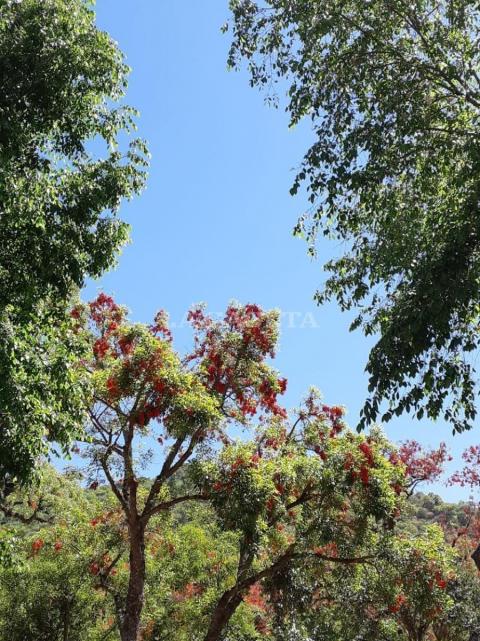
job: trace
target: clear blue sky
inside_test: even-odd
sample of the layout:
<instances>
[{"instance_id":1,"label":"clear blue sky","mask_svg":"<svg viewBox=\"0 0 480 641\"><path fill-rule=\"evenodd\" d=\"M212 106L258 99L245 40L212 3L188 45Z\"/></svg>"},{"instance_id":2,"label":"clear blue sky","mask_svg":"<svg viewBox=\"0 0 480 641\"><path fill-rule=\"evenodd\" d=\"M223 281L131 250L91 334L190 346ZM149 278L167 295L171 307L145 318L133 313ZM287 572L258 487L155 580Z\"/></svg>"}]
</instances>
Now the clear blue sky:
<instances>
[{"instance_id":1,"label":"clear blue sky","mask_svg":"<svg viewBox=\"0 0 480 641\"><path fill-rule=\"evenodd\" d=\"M122 216L132 224L132 243L124 250L117 269L86 288L85 297L94 295L99 288L114 294L118 301L130 307L134 319L148 322L159 307L168 310L175 325L175 344L181 352L189 347L189 331L181 324L190 305L203 300L215 314L222 312L231 299L278 308L283 312L281 343L276 365L289 381L287 404L294 407L311 384L322 389L326 403L347 405L349 422L354 425L366 393L366 377L363 371L370 343L359 333L348 333L349 318L334 307L317 308L312 294L322 281L321 263L339 249L329 244L321 245L318 262L307 258L305 243L292 237L292 229L305 204L301 197L290 198L289 189L297 166L311 138L307 126L289 130L285 113L268 108L260 94L249 88L246 73L228 72L226 65L229 37L219 31L228 16L227 0L97 0L98 24L118 41L132 70L127 102L140 109L139 134L148 140L153 159L146 193L122 208ZM414 438L428 445L446 440L458 462L460 452L476 439L476 431L452 438L450 428L443 423L415 422L404 416L393 421L385 428L391 439ZM435 486L435 490L450 499L467 498L469 492Z\"/></svg>"}]
</instances>

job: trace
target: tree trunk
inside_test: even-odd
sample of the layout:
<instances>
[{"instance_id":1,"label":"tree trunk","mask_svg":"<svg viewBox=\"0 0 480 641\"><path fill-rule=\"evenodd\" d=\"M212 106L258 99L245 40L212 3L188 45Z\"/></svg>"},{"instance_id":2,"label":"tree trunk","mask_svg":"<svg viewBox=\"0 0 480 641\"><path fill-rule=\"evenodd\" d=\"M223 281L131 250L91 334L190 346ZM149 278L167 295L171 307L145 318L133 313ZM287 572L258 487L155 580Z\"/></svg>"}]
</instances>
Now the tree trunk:
<instances>
[{"instance_id":1,"label":"tree trunk","mask_svg":"<svg viewBox=\"0 0 480 641\"><path fill-rule=\"evenodd\" d=\"M129 526L130 544L130 553L129 557L130 565L130 573L128 589L123 616L120 627L121 641L139 641L140 625L141 615L144 603L145 567L145 543L144 528L143 524L137 521L134 525Z\"/></svg>"},{"instance_id":2,"label":"tree trunk","mask_svg":"<svg viewBox=\"0 0 480 641\"><path fill-rule=\"evenodd\" d=\"M473 559L478 570L480 570L480 545L478 545L478 546L474 552L471 556L472 560Z\"/></svg>"},{"instance_id":3,"label":"tree trunk","mask_svg":"<svg viewBox=\"0 0 480 641\"><path fill-rule=\"evenodd\" d=\"M71 614L72 600L66 599L65 606L63 614L63 635L62 637L63 641L69 641L70 633L70 622Z\"/></svg>"},{"instance_id":4,"label":"tree trunk","mask_svg":"<svg viewBox=\"0 0 480 641\"><path fill-rule=\"evenodd\" d=\"M218 641L220 638L223 631L238 607L242 601L242 594L234 588L226 592L225 592L217 604L211 618L209 627L206 635L204 641Z\"/></svg>"}]
</instances>

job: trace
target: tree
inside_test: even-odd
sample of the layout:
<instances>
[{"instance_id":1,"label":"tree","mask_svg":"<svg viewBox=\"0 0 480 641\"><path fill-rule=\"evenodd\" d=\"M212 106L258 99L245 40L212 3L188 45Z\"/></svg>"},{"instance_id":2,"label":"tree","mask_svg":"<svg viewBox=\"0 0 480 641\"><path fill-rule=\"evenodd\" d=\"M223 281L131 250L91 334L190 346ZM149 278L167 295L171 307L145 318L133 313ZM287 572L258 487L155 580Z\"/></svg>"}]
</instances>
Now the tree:
<instances>
[{"instance_id":1,"label":"tree","mask_svg":"<svg viewBox=\"0 0 480 641\"><path fill-rule=\"evenodd\" d=\"M86 433L92 446L85 453L105 477L118 501L127 523L129 546L129 576L126 595L115 595L118 623L122 641L138 641L146 578L145 559L145 536L153 517L185 501L202 501L208 498L200 491L170 498L167 483L190 459L198 448L227 439L222 420L242 422L260 407L276 415L285 412L277 404L277 395L285 389L286 383L264 362L267 355L273 353L277 332L275 312L265 314L257 306L229 307L224 323L216 323L204 317L200 308L192 312L191 319L197 329L205 332L202 341L198 335L194 353L183 362L172 349L165 315L160 311L151 327L126 322L124 310L109 297L102 294L88 306L76 306L72 312L73 322L79 335L84 334L91 342L91 357L85 366L93 373L94 395L88 408L89 420ZM149 432L149 425L158 427L156 438L164 446L164 459L148 491L144 492L138 487L137 440Z\"/></svg>"},{"instance_id":2,"label":"tree","mask_svg":"<svg viewBox=\"0 0 480 641\"><path fill-rule=\"evenodd\" d=\"M94 575L113 596L121 641L137 641L140 633L146 581L146 546L158 517L185 503L198 502L213 505L223 532L230 532L236 537L235 572L228 585L221 584L217 601L211 601L204 641L219 641L240 606L264 579L274 577L292 563L360 564L381 547L382 533L392 528L402 492L406 489L405 466L379 432L367 438L344 433L343 409L320 404L316 392L311 392L296 418L292 422L276 398L286 390L286 382L266 362L267 356L273 356L277 337L277 312L263 312L257 305L229 306L223 320L215 322L200 307L192 310L189 317L195 330L195 350L182 360L173 350L164 312L158 313L151 327L128 322L125 310L103 293L89 305L76 305L71 314L75 331L91 343L91 356L83 365L92 373L94 386L83 454L89 461L92 484L96 487L102 475L116 498L124 523L129 556L128 575L123 591L111 584L111 573L121 556L110 563L96 563ZM163 458L151 483L140 484L140 467L148 452L142 454L141 441L147 437L158 439ZM262 411L254 440L232 441L229 431L247 426L258 411ZM188 483L175 486L174 479L187 470ZM256 635L266 623L260 617L251 632ZM108 524L109 514L94 522Z\"/></svg>"},{"instance_id":3,"label":"tree","mask_svg":"<svg viewBox=\"0 0 480 641\"><path fill-rule=\"evenodd\" d=\"M366 2L331 0L320 3L310 0L231 0L233 35L230 63L233 67L246 58L251 76L251 84L269 90L276 81L288 91L287 111L293 126L306 117L312 122L315 139L297 173L292 194L305 185L312 209L299 220L295 233L305 236L313 253L318 232L341 242L341 255L324 264L329 276L316 296L319 303L335 298L342 310L356 309L359 313L350 328L362 327L367 335L380 335L367 361L370 395L363 407L360 428L380 417L385 421L405 411L435 419L443 414L457 432L470 427L476 415L477 379L470 354L478 348L479 264L478 202L480 77L478 44L480 26L478 5L468 0L370 0Z\"/></svg>"},{"instance_id":4,"label":"tree","mask_svg":"<svg viewBox=\"0 0 480 641\"><path fill-rule=\"evenodd\" d=\"M2 87L0 102L0 231L3 240L0 250L0 431L1 435L0 472L25 480L31 473L36 455L43 450L45 438L66 444L79 421L78 381L71 364L78 359L78 351L64 325L66 305L87 277L97 277L111 266L128 236L128 226L115 215L122 199L131 197L143 187L147 154L143 141L134 140L123 154L116 143L121 134L133 130L135 111L119 103L125 92L129 71L115 42L96 27L90 2L82 0L0 0L0 75Z\"/></svg>"},{"instance_id":5,"label":"tree","mask_svg":"<svg viewBox=\"0 0 480 641\"><path fill-rule=\"evenodd\" d=\"M282 614L284 631L293 628L304 631L297 639L361 641L423 641L432 630L432 623L441 621L453 607L453 601L447 593L447 584L455 578L454 550L445 542L441 529L435 526L425 534L412 540L401 536L392 536L383 554L370 562L324 576L307 571L304 576L298 579L293 602L286 617ZM465 635L456 637L458 641L469 638ZM295 607L295 601L301 605Z\"/></svg>"},{"instance_id":6,"label":"tree","mask_svg":"<svg viewBox=\"0 0 480 641\"><path fill-rule=\"evenodd\" d=\"M39 468L39 480L35 488L17 489L7 498L8 518L2 527L5 538L12 543L8 564L3 559L0 571L0 637L14 641L99 641L105 636L104 623L108 616L109 601L101 591L93 589L85 575L93 556L99 555L106 542L99 540L98 532L92 529L89 520L98 509L98 501L79 486L76 480L59 474L47 466Z\"/></svg>"},{"instance_id":7,"label":"tree","mask_svg":"<svg viewBox=\"0 0 480 641\"><path fill-rule=\"evenodd\" d=\"M454 473L450 479L450 484L457 484L463 487L467 485L473 489L480 487L480 446L471 446L462 455L465 465L463 469ZM480 545L478 542L480 538L480 514L478 510L471 510L470 516L467 524L459 536L466 536L470 541L474 540L478 544L476 548L473 552L472 557L476 565L478 570L480 570Z\"/></svg>"}]
</instances>

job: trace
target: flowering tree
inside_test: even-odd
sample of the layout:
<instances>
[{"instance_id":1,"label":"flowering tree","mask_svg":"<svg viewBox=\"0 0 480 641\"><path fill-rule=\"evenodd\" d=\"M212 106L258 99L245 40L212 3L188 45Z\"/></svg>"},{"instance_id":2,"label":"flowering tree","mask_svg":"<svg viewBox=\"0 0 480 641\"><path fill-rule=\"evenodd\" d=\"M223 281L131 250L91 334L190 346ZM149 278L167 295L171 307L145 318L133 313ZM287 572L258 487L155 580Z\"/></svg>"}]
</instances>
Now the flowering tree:
<instances>
[{"instance_id":1,"label":"flowering tree","mask_svg":"<svg viewBox=\"0 0 480 641\"><path fill-rule=\"evenodd\" d=\"M455 552L444 540L442 530L435 526L413 540L403 535L392 537L383 555L369 563L357 567L347 576L336 573L327 582L309 577L310 598L299 618L304 621L313 638L349 641L418 641L454 638L458 641L468 641L467 629L456 637L445 636L452 628L446 623L455 603L449 593L449 587L456 581ZM432 636L435 623L438 632L443 625L445 637ZM329 603L329 609L320 606ZM315 637L315 631L322 633Z\"/></svg>"},{"instance_id":2,"label":"flowering tree","mask_svg":"<svg viewBox=\"0 0 480 641\"><path fill-rule=\"evenodd\" d=\"M273 416L282 416L286 413L277 403L277 395L285 391L286 383L265 363L267 356L273 356L277 335L277 316L275 312L265 313L254 305L228 307L224 321L214 322L198 307L189 315L196 332L194 352L183 360L173 351L165 314L160 312L151 326L128 323L125 310L103 293L89 305L78 305L72 312L75 331L91 344L91 358L82 364L92 373L94 396L89 406L88 441L84 454L91 458L92 474L102 472L117 500L125 519L129 548L129 577L125 598L115 594L117 617L122 641L136 641L139 634L145 582L145 536L150 523L155 516L185 501L206 501L210 496L201 491L175 497L170 494L168 483L192 458L197 450L229 443L227 431L232 424L242 425L260 409ZM163 459L148 490L139 487L139 440L150 435L160 443ZM92 569L92 573L102 578L103 585L108 589L108 579L116 565L115 560Z\"/></svg>"},{"instance_id":3,"label":"flowering tree","mask_svg":"<svg viewBox=\"0 0 480 641\"><path fill-rule=\"evenodd\" d=\"M270 599L274 612L274 630L278 638L301 640L308 639L355 641L471 641L479 631L478 604L479 587L477 574L469 557L472 549L472 539L478 541L478 513L473 507L465 506L464 525L455 527L445 522L414 535L405 533L404 527L412 522L408 510L401 527L395 527L390 536L381 538L382 553L373 554L366 562L336 567L331 563L326 566L312 563L300 572L290 571L268 585ZM419 482L435 480L442 471L441 459L448 458L444 446L430 452L424 451L418 443L408 442L389 454L389 461L404 466L405 478L399 491L409 499Z\"/></svg>"},{"instance_id":4,"label":"flowering tree","mask_svg":"<svg viewBox=\"0 0 480 641\"><path fill-rule=\"evenodd\" d=\"M381 600L384 604L382 616L392 620L401 627L409 641L424 641L436 620L441 620L452 606L453 602L447 591L448 583L454 580L456 575L454 565L454 550L446 544L441 529L433 528L423 536L411 541L406 538L398 538L393 549L389 564L382 566L382 571L377 577Z\"/></svg>"},{"instance_id":5,"label":"flowering tree","mask_svg":"<svg viewBox=\"0 0 480 641\"><path fill-rule=\"evenodd\" d=\"M261 636L270 630L272 609L265 606L259 598L268 585L274 585L285 572L296 571L302 573L313 566L321 573L330 571L333 566L349 566L368 562L380 554L400 507L405 486L405 468L381 433L374 432L367 438L356 435L345 428L342 408L322 405L313 390L292 420L277 416L261 422L257 429L256 438L248 443L237 443L226 447L215 461L198 461L199 488L209 495L223 527L238 533L237 572L233 583L221 596L213 610L205 641L218 641L241 602L251 603L254 596L259 606L257 629ZM282 600L282 596L275 588L270 598Z\"/></svg>"},{"instance_id":6,"label":"flowering tree","mask_svg":"<svg viewBox=\"0 0 480 641\"><path fill-rule=\"evenodd\" d=\"M62 475L46 465L38 469L39 481L35 487L17 488L5 499L5 519L2 525L2 542L8 545L8 555L2 553L0 573L0 637L14 641L37 641L42 638L51 641L100 641L105 633L103 626L107 611L111 609L108 598L99 590L92 590L89 582L84 579L93 559L105 553L105 544L112 545L112 531L108 541L102 540L101 533L88 524L97 512L100 501L107 505L106 496L86 492L70 475Z\"/></svg>"},{"instance_id":7,"label":"flowering tree","mask_svg":"<svg viewBox=\"0 0 480 641\"><path fill-rule=\"evenodd\" d=\"M462 455L465 465L463 469L454 473L449 481L453 484L457 484L462 487L469 486L473 488L480 488L480 446L471 446ZM477 509L471 516L468 527L458 535L461 536L467 535L471 541L473 536L477 544L476 548L472 555L472 557L478 569L480 570L480 543L477 542L480 540L480 516Z\"/></svg>"},{"instance_id":8,"label":"flowering tree","mask_svg":"<svg viewBox=\"0 0 480 641\"><path fill-rule=\"evenodd\" d=\"M446 461L451 461L452 457L448 453L446 444L442 442L437 449L425 450L417 441L411 440L407 440L401 444L398 453L398 457L405 466L408 483L409 494L413 494L418 485L422 483L431 483L438 480L444 472L444 466Z\"/></svg>"}]
</instances>

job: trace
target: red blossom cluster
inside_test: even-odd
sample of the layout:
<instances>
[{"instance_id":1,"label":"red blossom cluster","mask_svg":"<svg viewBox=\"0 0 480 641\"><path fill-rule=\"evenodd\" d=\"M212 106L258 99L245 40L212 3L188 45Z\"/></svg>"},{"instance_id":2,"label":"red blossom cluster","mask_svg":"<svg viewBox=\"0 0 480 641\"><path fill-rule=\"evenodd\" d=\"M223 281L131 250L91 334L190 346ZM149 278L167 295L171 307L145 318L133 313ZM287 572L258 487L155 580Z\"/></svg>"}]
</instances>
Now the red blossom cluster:
<instances>
[{"instance_id":1,"label":"red blossom cluster","mask_svg":"<svg viewBox=\"0 0 480 641\"><path fill-rule=\"evenodd\" d=\"M391 613L398 613L404 604L406 604L407 600L406 596L402 593L401 593L396 596L394 603L389 606L388 608Z\"/></svg>"},{"instance_id":2,"label":"red blossom cluster","mask_svg":"<svg viewBox=\"0 0 480 641\"><path fill-rule=\"evenodd\" d=\"M471 446L461 455L467 465L460 471L454 473L449 480L450 484L457 484L463 487L467 485L472 487L476 487L480 486L480 446Z\"/></svg>"},{"instance_id":3,"label":"red blossom cluster","mask_svg":"<svg viewBox=\"0 0 480 641\"><path fill-rule=\"evenodd\" d=\"M102 555L101 560L93 560L89 563L88 568L89 573L93 576L97 576L101 574L105 576L115 576L117 573L116 567L112 567L112 560L111 556L107 553Z\"/></svg>"},{"instance_id":4,"label":"red blossom cluster","mask_svg":"<svg viewBox=\"0 0 480 641\"><path fill-rule=\"evenodd\" d=\"M259 387L260 397L260 403L262 407L273 414L285 418L287 417L287 413L285 409L280 407L277 403L277 394L282 394L286 391L287 383L286 379L280 378L275 381L276 390L269 380L263 380Z\"/></svg>"},{"instance_id":5,"label":"red blossom cluster","mask_svg":"<svg viewBox=\"0 0 480 641\"><path fill-rule=\"evenodd\" d=\"M168 326L168 314L163 310L159 310L154 318L154 324L150 328L153 334L162 336L165 340L172 341L172 334Z\"/></svg>"},{"instance_id":6,"label":"red blossom cluster","mask_svg":"<svg viewBox=\"0 0 480 641\"><path fill-rule=\"evenodd\" d=\"M251 586L248 592L243 599L245 603L259 611L259 612L255 618L254 623L256 631L263 636L270 636L271 632L269 621L272 611L271 605L266 601L262 587L260 583L256 583Z\"/></svg>"},{"instance_id":7,"label":"red blossom cluster","mask_svg":"<svg viewBox=\"0 0 480 641\"><path fill-rule=\"evenodd\" d=\"M45 541L41 538L37 538L32 542L31 547L32 556L37 556L42 549L43 549L45 545ZM63 542L57 539L53 545L53 549L57 552L61 551L63 547Z\"/></svg>"},{"instance_id":8,"label":"red blossom cluster","mask_svg":"<svg viewBox=\"0 0 480 641\"><path fill-rule=\"evenodd\" d=\"M44 540L40 538L38 538L33 541L31 547L33 557L34 556L38 555L38 554L45 544Z\"/></svg>"},{"instance_id":9,"label":"red blossom cluster","mask_svg":"<svg viewBox=\"0 0 480 641\"><path fill-rule=\"evenodd\" d=\"M352 453L348 451L345 457L343 466L345 471L349 472L352 480L360 479L360 480L364 485L368 485L370 481L370 469L375 467L374 453L371 444L368 439L366 441L362 441L358 446L358 450L361 452L363 460L359 467Z\"/></svg>"},{"instance_id":10,"label":"red blossom cluster","mask_svg":"<svg viewBox=\"0 0 480 641\"><path fill-rule=\"evenodd\" d=\"M336 542L330 542L323 546L314 547L313 551L316 556L323 557L338 558L338 550Z\"/></svg>"},{"instance_id":11,"label":"red blossom cluster","mask_svg":"<svg viewBox=\"0 0 480 641\"><path fill-rule=\"evenodd\" d=\"M284 427L275 433L267 436L261 436L260 438L259 445L264 447L275 451L279 449L280 446L284 444L287 438L287 432Z\"/></svg>"},{"instance_id":12,"label":"red blossom cluster","mask_svg":"<svg viewBox=\"0 0 480 641\"><path fill-rule=\"evenodd\" d=\"M224 470L224 481L219 480L213 483L212 488L215 492L220 492L224 491L228 494L232 492L234 479L242 469L254 468L258 467L262 457L260 453L256 452L248 458L243 458L242 456L238 456L230 466Z\"/></svg>"},{"instance_id":13,"label":"red blossom cluster","mask_svg":"<svg viewBox=\"0 0 480 641\"><path fill-rule=\"evenodd\" d=\"M95 527L100 524L100 525L104 525L109 523L116 514L118 514L118 511L108 511L92 519L89 521L91 527Z\"/></svg>"},{"instance_id":14,"label":"red blossom cluster","mask_svg":"<svg viewBox=\"0 0 480 641\"><path fill-rule=\"evenodd\" d=\"M260 616L256 617L256 618L254 623L256 631L260 634L264 636L270 636L271 632L270 626L267 619L264 617Z\"/></svg>"},{"instance_id":15,"label":"red blossom cluster","mask_svg":"<svg viewBox=\"0 0 480 641\"><path fill-rule=\"evenodd\" d=\"M342 420L345 414L344 408L337 406L331 406L321 403L319 392L315 389L311 389L307 397L304 402L304 409L302 413L302 418L311 420L317 418L331 422L333 428L338 432L342 431L344 425Z\"/></svg>"},{"instance_id":16,"label":"red blossom cluster","mask_svg":"<svg viewBox=\"0 0 480 641\"><path fill-rule=\"evenodd\" d=\"M447 581L438 570L434 575L433 579L431 579L428 583L429 588L432 589L435 585L440 589L445 589L447 585Z\"/></svg>"},{"instance_id":17,"label":"red blossom cluster","mask_svg":"<svg viewBox=\"0 0 480 641\"><path fill-rule=\"evenodd\" d=\"M264 312L258 305L249 304L244 306L229 305L223 321L217 322L205 314L204 309L198 306L189 312L188 319L196 331L195 340L195 351L187 358L187 362L197 361L206 373L206 386L221 396L221 402L227 414L234 418L246 418L254 415L261 409L278 416L286 418L286 411L278 405L277 397L286 391L287 383L286 379L276 377L271 369L266 366L265 361L268 357L273 357L276 341L276 316Z\"/></svg>"},{"instance_id":18,"label":"red blossom cluster","mask_svg":"<svg viewBox=\"0 0 480 641\"><path fill-rule=\"evenodd\" d=\"M359 444L358 449L361 451L365 458L368 465L371 467L374 465L373 451L371 446L367 441L363 441L363 442Z\"/></svg>"},{"instance_id":19,"label":"red blossom cluster","mask_svg":"<svg viewBox=\"0 0 480 641\"><path fill-rule=\"evenodd\" d=\"M125 315L125 310L116 304L113 298L101 292L96 299L88 304L88 316L98 337L93 346L93 351L96 358L100 360L104 358L110 351L112 346L110 340L111 336L118 328L124 319ZM77 318L81 316L79 308L75 307L71 313L72 317Z\"/></svg>"},{"instance_id":20,"label":"red blossom cluster","mask_svg":"<svg viewBox=\"0 0 480 641\"><path fill-rule=\"evenodd\" d=\"M204 588L199 584L194 582L190 582L185 585L183 589L172 593L172 597L175 602L180 603L193 598L200 595L204 592Z\"/></svg>"},{"instance_id":21,"label":"red blossom cluster","mask_svg":"<svg viewBox=\"0 0 480 641\"><path fill-rule=\"evenodd\" d=\"M260 583L256 583L251 586L248 593L244 598L244 602L251 606L263 611L267 611L267 604L264 596L262 587Z\"/></svg>"},{"instance_id":22,"label":"red blossom cluster","mask_svg":"<svg viewBox=\"0 0 480 641\"><path fill-rule=\"evenodd\" d=\"M421 482L432 482L438 479L444 471L444 465L446 461L452 460L447 451L446 444L442 442L436 450L424 451L421 445L417 441L409 440L402 444L399 449L398 456L400 462L404 464L406 468L406 473L411 487ZM391 457L391 463L396 459Z\"/></svg>"},{"instance_id":23,"label":"red blossom cluster","mask_svg":"<svg viewBox=\"0 0 480 641\"><path fill-rule=\"evenodd\" d=\"M193 308L188 312L187 319L195 329L200 330L204 329L211 324L211 319L205 315L203 308L204 307L198 306Z\"/></svg>"},{"instance_id":24,"label":"red blossom cluster","mask_svg":"<svg viewBox=\"0 0 480 641\"><path fill-rule=\"evenodd\" d=\"M360 468L357 474L354 470L352 473L355 479L358 473L358 479L365 485L368 485L370 480L370 472L369 470L375 466L374 458L373 454L373 450L368 440L360 443L358 448L362 454L365 461L360 467Z\"/></svg>"}]
</instances>

